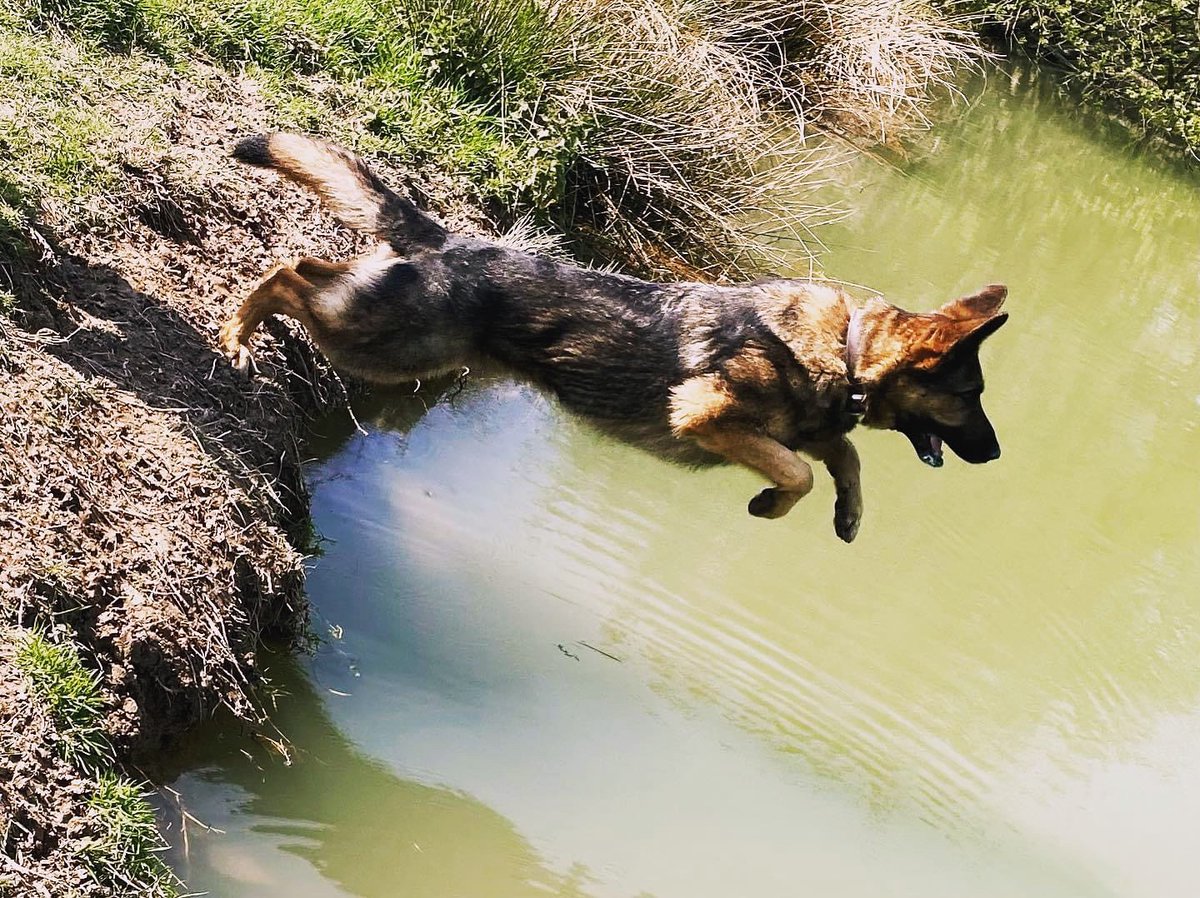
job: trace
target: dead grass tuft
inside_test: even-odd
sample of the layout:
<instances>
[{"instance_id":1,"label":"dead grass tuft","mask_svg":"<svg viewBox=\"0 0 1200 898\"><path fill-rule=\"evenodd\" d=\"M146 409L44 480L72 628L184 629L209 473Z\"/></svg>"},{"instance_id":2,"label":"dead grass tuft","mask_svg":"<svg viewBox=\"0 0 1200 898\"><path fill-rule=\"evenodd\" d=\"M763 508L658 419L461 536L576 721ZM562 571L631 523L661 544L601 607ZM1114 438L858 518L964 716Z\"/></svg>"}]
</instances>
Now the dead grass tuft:
<instances>
[{"instance_id":1,"label":"dead grass tuft","mask_svg":"<svg viewBox=\"0 0 1200 898\"><path fill-rule=\"evenodd\" d=\"M592 126L579 145L580 164L571 173L576 214L617 253L632 249L644 268L680 273L701 269L712 275L747 275L776 267L782 260L771 249L778 236L789 236L813 254L820 248L819 227L842 213L812 198L843 158L828 141L809 138L832 134L855 143L899 143L916 129L926 127L929 104L951 91L956 69L974 59L972 38L940 21L921 0L828 0L818 3L748 0L720 3L692 0L592 0L551 5L552 15L579 16L570 30L573 67L558 85L568 109Z\"/></svg>"}]
</instances>

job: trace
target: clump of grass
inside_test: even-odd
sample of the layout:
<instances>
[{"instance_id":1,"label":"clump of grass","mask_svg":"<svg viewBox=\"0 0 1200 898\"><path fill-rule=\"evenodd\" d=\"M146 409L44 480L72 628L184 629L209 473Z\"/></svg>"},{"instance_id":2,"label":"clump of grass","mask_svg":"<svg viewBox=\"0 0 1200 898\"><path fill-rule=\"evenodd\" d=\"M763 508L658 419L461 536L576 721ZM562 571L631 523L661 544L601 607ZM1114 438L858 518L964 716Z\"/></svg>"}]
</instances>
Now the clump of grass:
<instances>
[{"instance_id":1,"label":"clump of grass","mask_svg":"<svg viewBox=\"0 0 1200 898\"><path fill-rule=\"evenodd\" d=\"M925 123L930 98L950 85L955 67L970 59L970 40L931 12L926 0L575 0L260 0L18 0L26 21L60 27L105 47L141 48L178 64L197 56L256 71L273 83L285 115L321 131L339 131L337 110L292 84L303 74L332 79L354 94L353 112L363 112L355 142L406 164L431 165L474 184L482 200L509 222L525 212L587 241L602 255L617 255L650 269L703 268L714 274L753 271L772 261L759 231L788 232L815 248L811 234L833 211L801 199L827 175L838 156L805 140L816 130L858 140L893 141Z\"/></svg>"},{"instance_id":2,"label":"clump of grass","mask_svg":"<svg viewBox=\"0 0 1200 898\"><path fill-rule=\"evenodd\" d=\"M91 772L112 763L114 753L101 725L105 706L98 675L84 667L77 649L69 642L53 642L44 632L32 631L19 643L15 656L15 663L29 679L36 693L47 705L59 733L61 751L66 759Z\"/></svg>"},{"instance_id":3,"label":"clump of grass","mask_svg":"<svg viewBox=\"0 0 1200 898\"><path fill-rule=\"evenodd\" d=\"M24 195L34 191L62 196L77 195L92 186L100 186L106 177L95 150L111 130L111 125L81 101L80 92L84 78L77 59L64 58L62 53L45 53L42 41L9 27L0 19L0 106L0 153L20 166ZM15 206L12 184L0 192L0 202Z\"/></svg>"},{"instance_id":4,"label":"clump of grass","mask_svg":"<svg viewBox=\"0 0 1200 898\"><path fill-rule=\"evenodd\" d=\"M87 801L91 836L82 847L83 860L98 884L113 890L111 894L174 898L177 894L177 880L159 856L163 841L159 834L155 816L140 786L110 769L115 755L101 724L105 706L98 675L84 667L78 648L68 641L53 641L45 632L33 630L18 637L13 660L20 671L29 679L33 691L46 706L57 732L59 753L88 776L90 791Z\"/></svg>"},{"instance_id":5,"label":"clump of grass","mask_svg":"<svg viewBox=\"0 0 1200 898\"><path fill-rule=\"evenodd\" d=\"M582 17L571 26L572 54L580 62L561 85L567 109L590 124L569 173L567 207L575 223L582 221L622 249L632 248L651 267L663 261L719 274L752 272L777 263L760 234L789 234L810 250L820 245L813 231L839 213L809 199L841 158L827 146L805 140L816 130L859 139L899 138L925 123L924 110L938 87L948 87L954 65L970 58L968 40L935 20L923 3L906 0L833 0L814 5L776 0L734 0L722 4L700 0L594 0L571 6ZM915 38L910 44L898 38L905 31Z\"/></svg>"},{"instance_id":6,"label":"clump of grass","mask_svg":"<svg viewBox=\"0 0 1200 898\"><path fill-rule=\"evenodd\" d=\"M945 18L923 0L869 0L865 2L839 2L822 4L829 19L817 43L819 50L808 59L802 54L795 62L798 71L796 81L809 101L813 119L855 140L869 139L882 144L897 144L911 129L928 127L930 99L951 91L960 71L977 64L977 49L971 34L959 20Z\"/></svg>"},{"instance_id":7,"label":"clump of grass","mask_svg":"<svg viewBox=\"0 0 1200 898\"><path fill-rule=\"evenodd\" d=\"M167 898L177 895L177 881L159 855L163 846L155 815L138 785L106 771L100 775L88 800L90 810L97 819L102 837L91 839L83 851L87 863L98 883L121 887L136 887L139 895Z\"/></svg>"}]
</instances>

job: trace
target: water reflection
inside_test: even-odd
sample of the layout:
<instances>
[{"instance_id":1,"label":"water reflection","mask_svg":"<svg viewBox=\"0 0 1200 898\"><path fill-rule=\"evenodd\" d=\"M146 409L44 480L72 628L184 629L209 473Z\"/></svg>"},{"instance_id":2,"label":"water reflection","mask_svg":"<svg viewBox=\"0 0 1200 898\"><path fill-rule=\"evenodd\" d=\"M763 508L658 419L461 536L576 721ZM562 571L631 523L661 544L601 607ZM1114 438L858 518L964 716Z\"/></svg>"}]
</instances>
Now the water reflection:
<instances>
[{"instance_id":1,"label":"water reflection","mask_svg":"<svg viewBox=\"0 0 1200 898\"><path fill-rule=\"evenodd\" d=\"M529 898L548 894L584 898L587 873L582 866L560 874L547 870L532 847L507 819L466 794L402 778L356 748L330 720L325 703L336 699L330 694L322 697L293 660L279 655L269 660L269 676L282 692L275 721L293 744L293 760L287 765L273 749L225 724L203 735L171 763L189 772L176 783L189 814L220 833L190 823L186 855L178 839L173 863L193 887L203 887L215 895L293 896L298 895L351 895L374 898L486 895L501 898ZM165 811L174 828L183 825L177 805ZM292 864L287 857L303 858L308 864Z\"/></svg>"}]
</instances>

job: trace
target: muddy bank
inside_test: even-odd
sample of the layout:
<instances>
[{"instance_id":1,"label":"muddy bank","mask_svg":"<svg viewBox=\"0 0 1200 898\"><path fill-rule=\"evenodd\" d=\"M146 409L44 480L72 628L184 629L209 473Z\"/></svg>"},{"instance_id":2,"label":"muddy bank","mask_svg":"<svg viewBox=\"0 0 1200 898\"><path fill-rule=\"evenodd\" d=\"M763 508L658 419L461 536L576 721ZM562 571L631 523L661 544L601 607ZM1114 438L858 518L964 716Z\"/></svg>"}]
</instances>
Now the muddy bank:
<instances>
[{"instance_id":1,"label":"muddy bank","mask_svg":"<svg viewBox=\"0 0 1200 898\"><path fill-rule=\"evenodd\" d=\"M0 650L0 790L0 808L5 826L4 852L0 856L0 894L52 896L88 893L91 878L86 867L74 861L88 842L100 835L96 819L88 813L79 772L55 751L55 726L41 710L22 672L12 663L11 648Z\"/></svg>"},{"instance_id":2,"label":"muddy bank","mask_svg":"<svg viewBox=\"0 0 1200 898\"><path fill-rule=\"evenodd\" d=\"M103 730L119 758L137 762L223 705L253 723L262 721L254 650L264 637L304 638L303 549L308 539L300 441L310 416L345 401L345 388L290 323L275 320L258 339L259 375L250 382L236 375L214 347L224 317L273 262L303 254L339 257L353 252L355 239L322 214L310 197L267 176L241 171L226 155L236 137L272 126L260 96L228 75L200 67L170 86L152 108L115 106L109 114L129 119L121 182L92 221L67 220L50 202L24 211L28 254L4 259L2 274L16 301L0 324L0 604L7 647L35 628L78 645L85 666L98 673L104 700ZM0 739L6 759L0 778L0 895L142 894L131 887L95 881L79 861L79 840L88 838L88 776L52 751L53 713L6 660L0 702ZM154 114L171 143L155 152L135 142Z\"/></svg>"}]
</instances>

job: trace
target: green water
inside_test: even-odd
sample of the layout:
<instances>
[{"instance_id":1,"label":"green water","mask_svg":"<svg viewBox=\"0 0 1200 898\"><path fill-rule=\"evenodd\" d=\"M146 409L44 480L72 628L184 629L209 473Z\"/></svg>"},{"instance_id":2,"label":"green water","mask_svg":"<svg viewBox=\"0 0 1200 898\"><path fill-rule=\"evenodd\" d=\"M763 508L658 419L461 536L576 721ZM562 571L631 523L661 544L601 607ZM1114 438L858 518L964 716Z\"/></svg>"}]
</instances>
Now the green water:
<instances>
[{"instance_id":1,"label":"green water","mask_svg":"<svg viewBox=\"0 0 1200 898\"><path fill-rule=\"evenodd\" d=\"M180 802L195 819L173 861L194 889L255 898L569 896L849 896L1107 896L1191 898L1200 871L1200 476L1200 183L1191 174L1125 149L1117 136L1039 91L996 76L969 111L934 134L928 154L902 172L872 166L845 171L843 187L857 213L827 233L829 274L880 289L900 304L925 309L993 280L1009 284L1011 321L984 349L988 407L1005 452L993 465L925 468L898 434L860 434L866 514L858 542L846 547L833 536L828 480L782 521L752 520L743 509L760 484L734 469L688 473L597 437L524 386L480 380L440 402L436 391L378 397L361 409L369 436L330 424L311 472L316 523L327 541L309 581L323 643L313 658L274 661L279 725L294 745L290 764L230 726L206 732L178 758Z\"/></svg>"}]
</instances>

